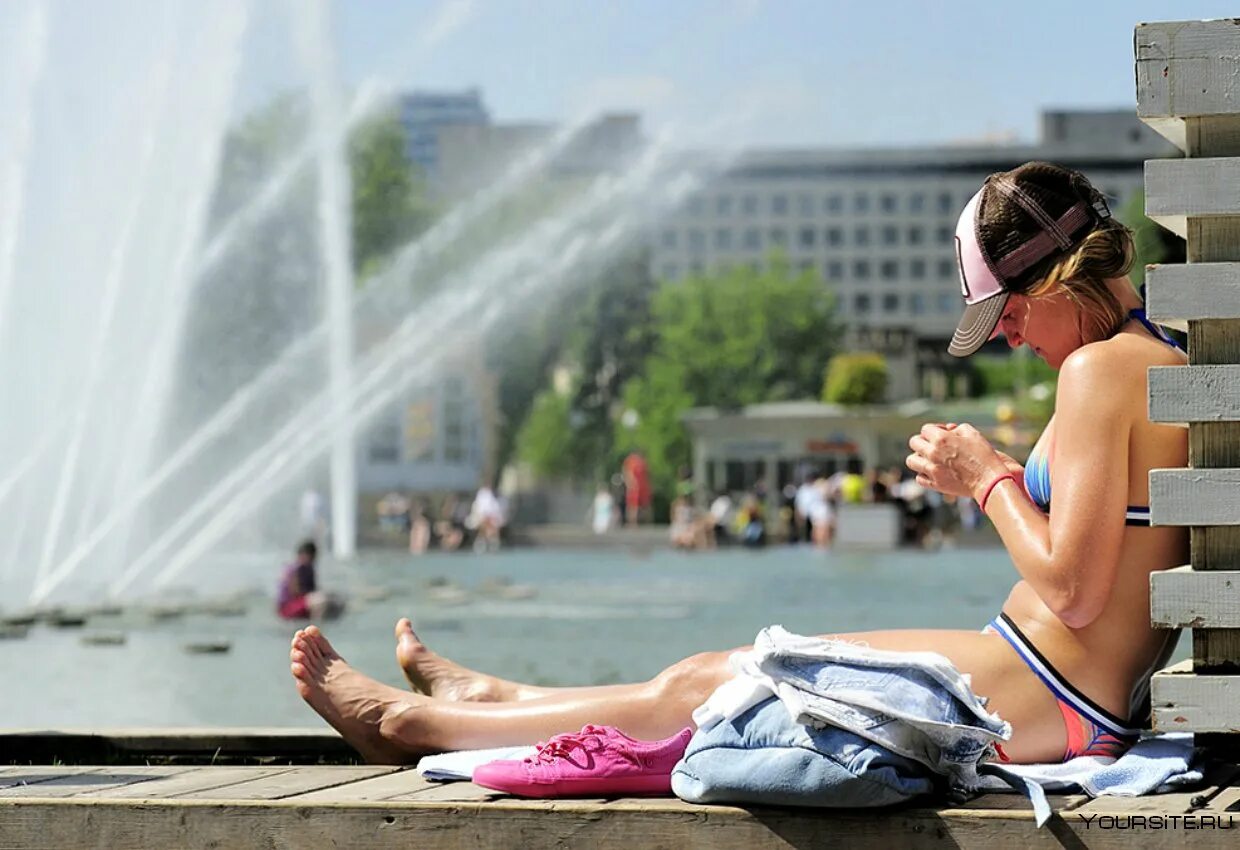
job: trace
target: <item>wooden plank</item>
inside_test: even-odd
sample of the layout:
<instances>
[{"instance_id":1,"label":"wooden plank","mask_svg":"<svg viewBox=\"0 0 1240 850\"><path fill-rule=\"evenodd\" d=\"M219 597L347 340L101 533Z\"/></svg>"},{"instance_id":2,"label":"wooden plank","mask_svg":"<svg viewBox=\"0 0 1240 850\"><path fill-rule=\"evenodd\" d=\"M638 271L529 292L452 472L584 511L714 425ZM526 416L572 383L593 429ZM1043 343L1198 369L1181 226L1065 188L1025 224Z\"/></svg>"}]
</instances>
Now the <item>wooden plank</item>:
<instances>
[{"instance_id":1,"label":"wooden plank","mask_svg":"<svg viewBox=\"0 0 1240 850\"><path fill-rule=\"evenodd\" d=\"M1240 731L1240 713L1236 710L1240 702L1240 676L1198 674L1184 671L1178 666L1154 674L1151 685L1151 699L1154 730L1162 732L1189 731L1205 733Z\"/></svg>"},{"instance_id":2,"label":"wooden plank","mask_svg":"<svg viewBox=\"0 0 1240 850\"><path fill-rule=\"evenodd\" d=\"M1153 320L1164 323L1192 320L1215 319L1240 319L1240 262L1196 262L1184 264L1152 265L1146 267L1146 308L1148 316Z\"/></svg>"},{"instance_id":3,"label":"wooden plank","mask_svg":"<svg viewBox=\"0 0 1240 850\"><path fill-rule=\"evenodd\" d=\"M1136 62L1137 112L1141 119L1225 114L1240 112L1240 36L1232 19L1213 21L1162 21L1137 24L1133 34L1133 51Z\"/></svg>"},{"instance_id":4,"label":"wooden plank","mask_svg":"<svg viewBox=\"0 0 1240 850\"><path fill-rule=\"evenodd\" d=\"M116 789L151 781L162 776L172 775L189 769L182 767L157 767L79 768L56 777L30 784L16 784L0 790L0 798L37 796L43 798L71 797L107 789ZM35 767L31 776L38 776L41 769Z\"/></svg>"},{"instance_id":5,"label":"wooden plank","mask_svg":"<svg viewBox=\"0 0 1240 850\"><path fill-rule=\"evenodd\" d=\"M0 789L6 789L14 787L27 787L82 774L89 773L98 768L75 766L53 766L33 765L9 767L0 772Z\"/></svg>"},{"instance_id":6,"label":"wooden plank","mask_svg":"<svg viewBox=\"0 0 1240 850\"><path fill-rule=\"evenodd\" d=\"M184 773L145 782L135 787L117 787L88 792L83 797L105 799L141 799L145 800L178 798L251 781L257 779L289 772L290 767L278 767L233 766L229 767L191 767Z\"/></svg>"},{"instance_id":7,"label":"wooden plank","mask_svg":"<svg viewBox=\"0 0 1240 850\"><path fill-rule=\"evenodd\" d=\"M312 791L290 798L300 804L366 802L380 801L411 794L437 784L429 782L416 773L412 768L402 768L378 777L370 778L323 790Z\"/></svg>"},{"instance_id":8,"label":"wooden plank","mask_svg":"<svg viewBox=\"0 0 1240 850\"><path fill-rule=\"evenodd\" d=\"M1208 802L1207 810L1217 814L1240 814L1240 783L1223 789Z\"/></svg>"},{"instance_id":9,"label":"wooden plank","mask_svg":"<svg viewBox=\"0 0 1240 850\"><path fill-rule=\"evenodd\" d=\"M1146 161L1145 169L1146 215L1159 224L1183 237L1189 238L1188 220L1240 215L1240 157L1231 156L1221 157L1210 156L1186 159L1162 159Z\"/></svg>"},{"instance_id":10,"label":"wooden plank","mask_svg":"<svg viewBox=\"0 0 1240 850\"><path fill-rule=\"evenodd\" d=\"M1195 469L1154 469L1149 474L1151 520L1154 525L1181 526L1240 526L1240 468L1220 469Z\"/></svg>"},{"instance_id":11,"label":"wooden plank","mask_svg":"<svg viewBox=\"0 0 1240 850\"><path fill-rule=\"evenodd\" d=\"M482 802L499 798L516 799L497 791L487 789L469 782L428 783L425 787L389 798L392 801L407 801L426 802L439 801L447 803Z\"/></svg>"},{"instance_id":12,"label":"wooden plank","mask_svg":"<svg viewBox=\"0 0 1240 850\"><path fill-rule=\"evenodd\" d=\"M1192 629L1192 640L1194 671L1200 673L1236 674L1240 672L1240 634L1240 629L1206 628Z\"/></svg>"},{"instance_id":13,"label":"wooden plank","mask_svg":"<svg viewBox=\"0 0 1240 850\"><path fill-rule=\"evenodd\" d=\"M1240 628L1240 571L1194 571L1189 565L1150 574L1151 604L1151 624L1157 628Z\"/></svg>"},{"instance_id":14,"label":"wooden plank","mask_svg":"<svg viewBox=\"0 0 1240 850\"><path fill-rule=\"evenodd\" d=\"M388 774L394 771L394 767L328 766L319 767L302 767L224 786L205 789L178 796L188 799L269 800L275 800L325 789L330 791L341 785Z\"/></svg>"},{"instance_id":15,"label":"wooden plank","mask_svg":"<svg viewBox=\"0 0 1240 850\"><path fill-rule=\"evenodd\" d=\"M743 848L847 847L868 850L1007 847L1060 849L1065 846L1109 850L1131 847L1135 835L1128 829L1101 829L1071 812L1053 819L1047 829L1035 829L1032 810L960 810L906 809L853 812L756 808L751 811L728 806L668 808L625 801L603 807L562 802L538 806L499 802L480 804L371 804L350 807L300 806L287 803L121 802L108 807L57 801L36 801L19 805L0 805L0 841L32 850L84 846L83 835L97 847L319 847L418 850L506 850L513 847L587 847L596 850L634 850L637 846L681 850L739 850ZM1216 850L1234 847L1235 832L1203 829L1192 834L1192 847ZM1169 829L1140 835L1142 846L1151 850L1182 845L1184 834Z\"/></svg>"},{"instance_id":16,"label":"wooden plank","mask_svg":"<svg viewBox=\"0 0 1240 850\"><path fill-rule=\"evenodd\" d=\"M1240 364L1219 365L1150 367L1148 371L1149 417L1151 421L1169 423L1210 422L1240 422Z\"/></svg>"}]
</instances>

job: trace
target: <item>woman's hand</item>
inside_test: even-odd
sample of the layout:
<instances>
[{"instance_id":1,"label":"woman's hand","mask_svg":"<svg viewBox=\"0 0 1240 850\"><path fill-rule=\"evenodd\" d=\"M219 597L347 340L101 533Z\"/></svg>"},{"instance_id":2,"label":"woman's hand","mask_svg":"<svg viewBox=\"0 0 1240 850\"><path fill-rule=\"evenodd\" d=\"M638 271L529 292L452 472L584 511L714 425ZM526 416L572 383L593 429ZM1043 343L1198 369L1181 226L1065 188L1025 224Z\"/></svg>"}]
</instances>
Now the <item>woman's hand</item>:
<instances>
[{"instance_id":1,"label":"woman's hand","mask_svg":"<svg viewBox=\"0 0 1240 850\"><path fill-rule=\"evenodd\" d=\"M965 424L957 425L926 424L908 443L912 451L905 463L917 476L918 483L947 495L977 499L981 495L980 491L998 476L1013 472L1003 458L973 426Z\"/></svg>"}]
</instances>

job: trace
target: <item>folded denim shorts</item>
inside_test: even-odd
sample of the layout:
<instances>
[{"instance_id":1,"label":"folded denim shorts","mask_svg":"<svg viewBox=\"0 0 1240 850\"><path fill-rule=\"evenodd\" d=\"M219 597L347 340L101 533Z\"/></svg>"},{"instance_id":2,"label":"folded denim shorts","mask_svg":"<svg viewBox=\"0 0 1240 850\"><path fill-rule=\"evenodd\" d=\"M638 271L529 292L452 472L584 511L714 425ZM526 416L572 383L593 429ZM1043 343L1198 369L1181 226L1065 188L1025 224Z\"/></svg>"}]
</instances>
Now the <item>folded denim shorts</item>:
<instances>
[{"instance_id":1,"label":"folded denim shorts","mask_svg":"<svg viewBox=\"0 0 1240 850\"><path fill-rule=\"evenodd\" d=\"M672 775L672 789L679 798L696 803L739 803L840 808L884 806L903 802L936 790L935 775L928 767L892 752L847 730L832 726L817 728L794 721L778 698L772 696L737 717L697 731Z\"/></svg>"}]
</instances>

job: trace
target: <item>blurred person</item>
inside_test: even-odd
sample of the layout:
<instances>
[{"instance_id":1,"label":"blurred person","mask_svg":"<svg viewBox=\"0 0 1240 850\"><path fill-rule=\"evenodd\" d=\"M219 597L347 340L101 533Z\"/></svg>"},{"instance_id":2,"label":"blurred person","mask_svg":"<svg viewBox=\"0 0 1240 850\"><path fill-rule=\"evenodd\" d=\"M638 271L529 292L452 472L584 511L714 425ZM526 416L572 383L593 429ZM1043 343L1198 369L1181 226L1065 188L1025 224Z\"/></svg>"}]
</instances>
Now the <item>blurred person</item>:
<instances>
[{"instance_id":1,"label":"blurred person","mask_svg":"<svg viewBox=\"0 0 1240 850\"><path fill-rule=\"evenodd\" d=\"M376 505L376 514L380 528L386 531L398 531L403 533L408 531L410 503L400 492L392 491L380 498Z\"/></svg>"},{"instance_id":2,"label":"blurred person","mask_svg":"<svg viewBox=\"0 0 1240 850\"><path fill-rule=\"evenodd\" d=\"M444 499L440 511L439 516L434 525L434 533L444 551L457 551L465 541L467 532L462 512L468 510L461 499L454 493L449 493Z\"/></svg>"},{"instance_id":3,"label":"blurred person","mask_svg":"<svg viewBox=\"0 0 1240 850\"><path fill-rule=\"evenodd\" d=\"M600 484L593 499L591 509L591 526L596 535L605 534L613 528L615 521L615 512L616 504L610 490L606 484Z\"/></svg>"},{"instance_id":4,"label":"blurred person","mask_svg":"<svg viewBox=\"0 0 1240 850\"><path fill-rule=\"evenodd\" d=\"M431 521L427 513L427 507L424 501L418 497L410 502L408 527L409 533L409 550L411 554L424 554L431 546L433 529Z\"/></svg>"},{"instance_id":5,"label":"blurred person","mask_svg":"<svg viewBox=\"0 0 1240 850\"><path fill-rule=\"evenodd\" d=\"M626 523L634 526L648 520L652 497L652 491L648 465L644 457L639 452L633 451L622 462L622 471L625 487Z\"/></svg>"},{"instance_id":6,"label":"blurred person","mask_svg":"<svg viewBox=\"0 0 1240 850\"><path fill-rule=\"evenodd\" d=\"M716 544L721 545L728 543L731 537L729 530L735 516L735 506L731 497L726 491L719 491L709 507L709 512Z\"/></svg>"},{"instance_id":7,"label":"blurred person","mask_svg":"<svg viewBox=\"0 0 1240 850\"><path fill-rule=\"evenodd\" d=\"M834 541L837 520L832 498L832 486L827 477L820 475L813 484L814 499L809 503L809 515L813 544L819 548L829 548Z\"/></svg>"},{"instance_id":8,"label":"blurred person","mask_svg":"<svg viewBox=\"0 0 1240 850\"><path fill-rule=\"evenodd\" d=\"M977 503L972 499L968 497L959 497L957 504L961 522L961 526L964 532L973 532L980 524L981 515L977 508Z\"/></svg>"},{"instance_id":9,"label":"blurred person","mask_svg":"<svg viewBox=\"0 0 1240 850\"><path fill-rule=\"evenodd\" d=\"M465 523L467 527L475 532L474 547L476 551L498 551L501 543L501 532L506 523L506 510L503 502L489 485L484 484L477 492Z\"/></svg>"},{"instance_id":10,"label":"blurred person","mask_svg":"<svg viewBox=\"0 0 1240 850\"><path fill-rule=\"evenodd\" d=\"M814 485L819 476L817 469L807 468L801 483L796 489L793 501L796 538L798 542L809 542L813 540L811 513L813 506L822 495L821 491Z\"/></svg>"},{"instance_id":11,"label":"blurred person","mask_svg":"<svg viewBox=\"0 0 1240 850\"><path fill-rule=\"evenodd\" d=\"M343 608L343 604L335 598L318 590L316 570L317 546L312 540L305 540L297 548L294 560L282 569L277 587L276 608L277 614L284 619L318 619L337 616Z\"/></svg>"},{"instance_id":12,"label":"blurred person","mask_svg":"<svg viewBox=\"0 0 1240 850\"><path fill-rule=\"evenodd\" d=\"M766 544L765 514L762 504L755 493L750 493L745 496L739 509L736 514L735 525L737 529L737 538L745 547L760 547Z\"/></svg>"}]
</instances>

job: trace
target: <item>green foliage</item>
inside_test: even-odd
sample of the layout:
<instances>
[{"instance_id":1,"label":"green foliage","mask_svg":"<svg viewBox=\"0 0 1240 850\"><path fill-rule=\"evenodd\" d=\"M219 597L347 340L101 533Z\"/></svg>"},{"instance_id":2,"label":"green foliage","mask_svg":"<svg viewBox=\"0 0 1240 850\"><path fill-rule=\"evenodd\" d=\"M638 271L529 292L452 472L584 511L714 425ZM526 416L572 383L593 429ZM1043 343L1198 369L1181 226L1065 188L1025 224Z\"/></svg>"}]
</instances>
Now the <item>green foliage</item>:
<instances>
[{"instance_id":1,"label":"green foliage","mask_svg":"<svg viewBox=\"0 0 1240 850\"><path fill-rule=\"evenodd\" d=\"M1184 240L1150 220L1144 213L1144 192L1138 190L1117 216L1133 231L1135 258L1130 275L1134 284L1139 286L1144 282L1145 266L1149 264L1168 263L1181 263L1187 259Z\"/></svg>"},{"instance_id":2,"label":"green foliage","mask_svg":"<svg viewBox=\"0 0 1240 850\"><path fill-rule=\"evenodd\" d=\"M826 369L822 394L823 401L844 405L867 405L880 403L884 400L889 378L887 360L880 354L869 351L837 355L830 360Z\"/></svg>"},{"instance_id":3,"label":"green foliage","mask_svg":"<svg viewBox=\"0 0 1240 850\"><path fill-rule=\"evenodd\" d=\"M624 383L638 372L651 348L650 301L657 286L648 273L648 256L643 252L632 252L584 282L528 326L514 333L512 347L506 343L495 347L504 354L499 364L501 406L507 424L500 436L500 456L505 459L512 453L545 475L577 475L586 479L609 476L619 465L612 423ZM562 417L568 428L556 456L574 458L571 469L549 462L550 457L525 435L535 414L544 420L535 433L550 433L545 423L551 411L538 392L544 385L552 364L566 366L572 374L572 385L563 399ZM524 422L518 432L510 424Z\"/></svg>"},{"instance_id":4,"label":"green foliage","mask_svg":"<svg viewBox=\"0 0 1240 850\"><path fill-rule=\"evenodd\" d=\"M975 371L977 396L1017 395L1020 391L1041 383L1056 384L1057 372L1039 358L1025 350L1001 355L976 354L970 360Z\"/></svg>"},{"instance_id":5,"label":"green foliage","mask_svg":"<svg viewBox=\"0 0 1240 850\"><path fill-rule=\"evenodd\" d=\"M539 393L532 403L529 413L515 439L517 455L541 474L549 476L572 476L576 471L574 453L568 450L574 441L574 437L568 398L548 389Z\"/></svg>"},{"instance_id":6,"label":"green foliage","mask_svg":"<svg viewBox=\"0 0 1240 850\"><path fill-rule=\"evenodd\" d=\"M405 132L397 113L393 110L370 120L356 129L350 139L349 150L352 184L352 234L354 269L364 275L370 273L395 250L429 227L434 217L434 209L428 198L422 179L405 155Z\"/></svg>"},{"instance_id":7,"label":"green foliage","mask_svg":"<svg viewBox=\"0 0 1240 850\"><path fill-rule=\"evenodd\" d=\"M678 468L690 462L689 441L680 417L694 406L715 406L729 410L756 403L817 396L826 362L838 347L839 329L835 323L833 299L821 280L812 273L795 274L781 257L773 257L764 272L742 267L662 284L652 304L654 347L640 374L624 385L624 406L639 415L634 428L617 425L617 449L640 449L647 457L655 486L668 494L674 486Z\"/></svg>"}]
</instances>

